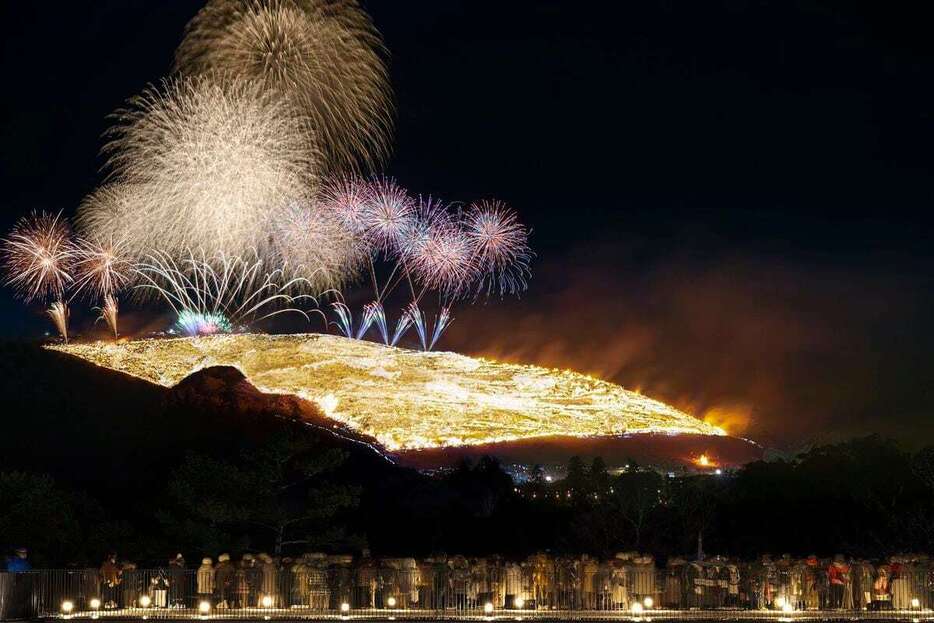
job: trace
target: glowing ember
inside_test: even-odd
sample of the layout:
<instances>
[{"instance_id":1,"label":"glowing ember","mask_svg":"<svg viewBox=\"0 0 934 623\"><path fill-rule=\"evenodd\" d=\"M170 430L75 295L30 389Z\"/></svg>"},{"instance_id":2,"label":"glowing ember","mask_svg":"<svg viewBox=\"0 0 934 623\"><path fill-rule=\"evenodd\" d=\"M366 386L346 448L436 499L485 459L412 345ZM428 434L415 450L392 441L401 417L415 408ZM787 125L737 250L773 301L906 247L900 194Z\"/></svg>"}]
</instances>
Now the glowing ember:
<instances>
[{"instance_id":1,"label":"glowing ember","mask_svg":"<svg viewBox=\"0 0 934 623\"><path fill-rule=\"evenodd\" d=\"M723 431L663 403L582 374L527 365L506 364L444 352L416 352L343 337L310 334L281 336L241 334L203 337L52 346L48 347L170 388L198 369L218 365L236 366L260 391L294 394L316 403L326 415L376 439L389 450L480 444L547 436L603 436L630 433L684 433L724 435Z\"/></svg>"}]
</instances>

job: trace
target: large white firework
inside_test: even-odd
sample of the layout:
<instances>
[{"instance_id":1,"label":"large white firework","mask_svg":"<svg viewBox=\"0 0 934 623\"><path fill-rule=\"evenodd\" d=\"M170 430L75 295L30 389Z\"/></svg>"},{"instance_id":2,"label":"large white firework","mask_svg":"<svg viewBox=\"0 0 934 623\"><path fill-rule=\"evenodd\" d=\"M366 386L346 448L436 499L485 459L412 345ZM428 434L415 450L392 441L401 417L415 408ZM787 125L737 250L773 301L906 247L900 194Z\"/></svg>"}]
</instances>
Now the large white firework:
<instances>
[{"instance_id":1,"label":"large white firework","mask_svg":"<svg viewBox=\"0 0 934 623\"><path fill-rule=\"evenodd\" d=\"M388 154L392 124L392 100L386 67L382 59L384 50L381 38L368 16L354 0L212 0L188 23L185 36L176 53L176 70L183 75L205 75L217 80L232 78L254 81L285 98L310 119L308 126L316 131L330 170L373 168Z\"/></svg>"},{"instance_id":2,"label":"large white firework","mask_svg":"<svg viewBox=\"0 0 934 623\"><path fill-rule=\"evenodd\" d=\"M237 81L220 84L201 78L165 81L160 88L151 87L129 102L129 106L115 114L117 120L104 151L109 156L110 182L87 198L79 209L78 226L90 240L121 239L129 256L139 259L155 249L181 259L189 249L202 249L209 257L242 255L256 251L263 259L273 259L275 251L270 236L277 218L292 204L307 200L314 191L316 180L314 150L295 113L286 102L270 95L261 86Z\"/></svg>"}]
</instances>

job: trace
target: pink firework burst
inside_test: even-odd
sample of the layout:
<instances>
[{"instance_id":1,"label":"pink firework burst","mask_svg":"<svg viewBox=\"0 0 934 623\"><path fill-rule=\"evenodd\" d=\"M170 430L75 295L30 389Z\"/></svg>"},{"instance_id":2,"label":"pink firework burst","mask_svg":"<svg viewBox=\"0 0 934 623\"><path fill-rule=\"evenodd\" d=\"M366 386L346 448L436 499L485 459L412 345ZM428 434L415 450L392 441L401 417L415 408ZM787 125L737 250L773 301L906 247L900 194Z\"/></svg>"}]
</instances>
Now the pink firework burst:
<instances>
[{"instance_id":1,"label":"pink firework burst","mask_svg":"<svg viewBox=\"0 0 934 623\"><path fill-rule=\"evenodd\" d=\"M466 291L476 276L476 269L470 240L459 224L442 204L430 199L419 201L418 217L410 235L406 249L405 258L413 275L426 289L437 289L450 298L455 298Z\"/></svg>"},{"instance_id":2,"label":"pink firework burst","mask_svg":"<svg viewBox=\"0 0 934 623\"><path fill-rule=\"evenodd\" d=\"M105 242L86 240L79 240L74 248L74 268L75 288L72 299L84 291L96 295L103 300L122 290L129 283L132 267L120 242L110 239Z\"/></svg>"},{"instance_id":3,"label":"pink firework burst","mask_svg":"<svg viewBox=\"0 0 934 623\"><path fill-rule=\"evenodd\" d=\"M54 216L45 212L34 213L18 220L9 236L3 242L3 258L7 281L26 302L37 300L62 300L65 289L74 281L71 271L75 257L75 250L70 241L71 231L66 221L58 214Z\"/></svg>"},{"instance_id":4,"label":"pink firework burst","mask_svg":"<svg viewBox=\"0 0 934 623\"><path fill-rule=\"evenodd\" d=\"M528 244L529 231L518 219L514 211L499 200L485 200L469 205L464 217L463 228L472 249L473 258L478 274L478 292L506 294L516 294L526 289L530 271L529 264L533 256Z\"/></svg>"},{"instance_id":5,"label":"pink firework burst","mask_svg":"<svg viewBox=\"0 0 934 623\"><path fill-rule=\"evenodd\" d=\"M384 178L373 181L369 184L367 201L363 219L365 236L374 250L388 256L402 254L416 220L416 203L406 190L390 179Z\"/></svg>"},{"instance_id":6,"label":"pink firework burst","mask_svg":"<svg viewBox=\"0 0 934 623\"><path fill-rule=\"evenodd\" d=\"M363 236L366 225L366 216L371 189L369 184L356 175L347 175L333 178L327 181L320 190L319 202L323 207L332 211L343 223L346 228L355 235Z\"/></svg>"}]
</instances>

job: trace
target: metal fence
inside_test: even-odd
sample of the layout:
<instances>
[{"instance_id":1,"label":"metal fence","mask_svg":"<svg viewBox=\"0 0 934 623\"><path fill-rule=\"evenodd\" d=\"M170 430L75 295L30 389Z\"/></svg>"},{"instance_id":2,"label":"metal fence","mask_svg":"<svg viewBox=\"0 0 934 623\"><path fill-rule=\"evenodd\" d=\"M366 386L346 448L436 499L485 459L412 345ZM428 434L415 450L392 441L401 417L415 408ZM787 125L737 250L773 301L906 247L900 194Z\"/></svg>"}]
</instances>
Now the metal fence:
<instances>
[{"instance_id":1,"label":"metal fence","mask_svg":"<svg viewBox=\"0 0 934 623\"><path fill-rule=\"evenodd\" d=\"M416 562L412 559L364 559L353 564L348 557L316 558L285 566L270 563L253 565L225 563L199 569L126 569L116 573L90 569L0 573L0 619L52 617L211 618L422 618L441 619L506 617L571 619L643 616L659 611L672 613L736 612L738 616L822 612L930 613L934 603L934 566L918 562L883 566L852 562L835 578L827 564L788 561L740 564L721 560L684 563L677 561L660 570L650 561L558 559L542 555L516 562L459 558Z\"/></svg>"}]
</instances>

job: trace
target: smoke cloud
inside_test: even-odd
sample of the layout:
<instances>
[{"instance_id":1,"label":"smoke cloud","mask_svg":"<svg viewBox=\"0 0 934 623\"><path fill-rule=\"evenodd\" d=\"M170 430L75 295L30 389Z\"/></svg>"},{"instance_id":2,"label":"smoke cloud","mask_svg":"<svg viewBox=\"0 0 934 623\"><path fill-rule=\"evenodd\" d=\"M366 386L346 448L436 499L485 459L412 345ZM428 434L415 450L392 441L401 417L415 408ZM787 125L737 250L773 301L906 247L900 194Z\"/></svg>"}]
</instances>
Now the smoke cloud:
<instances>
[{"instance_id":1,"label":"smoke cloud","mask_svg":"<svg viewBox=\"0 0 934 623\"><path fill-rule=\"evenodd\" d=\"M930 303L920 278L858 268L832 268L741 257L702 259L696 257L668 258L649 265L622 263L614 249L594 252L580 252L536 267L531 288L525 300L459 308L444 345L459 352L583 371L668 402L729 431L777 447L792 448L806 442L822 442L872 432L895 436L916 444L934 439L927 415L934 376L926 359L932 341L902 328L921 325Z\"/></svg>"}]
</instances>

